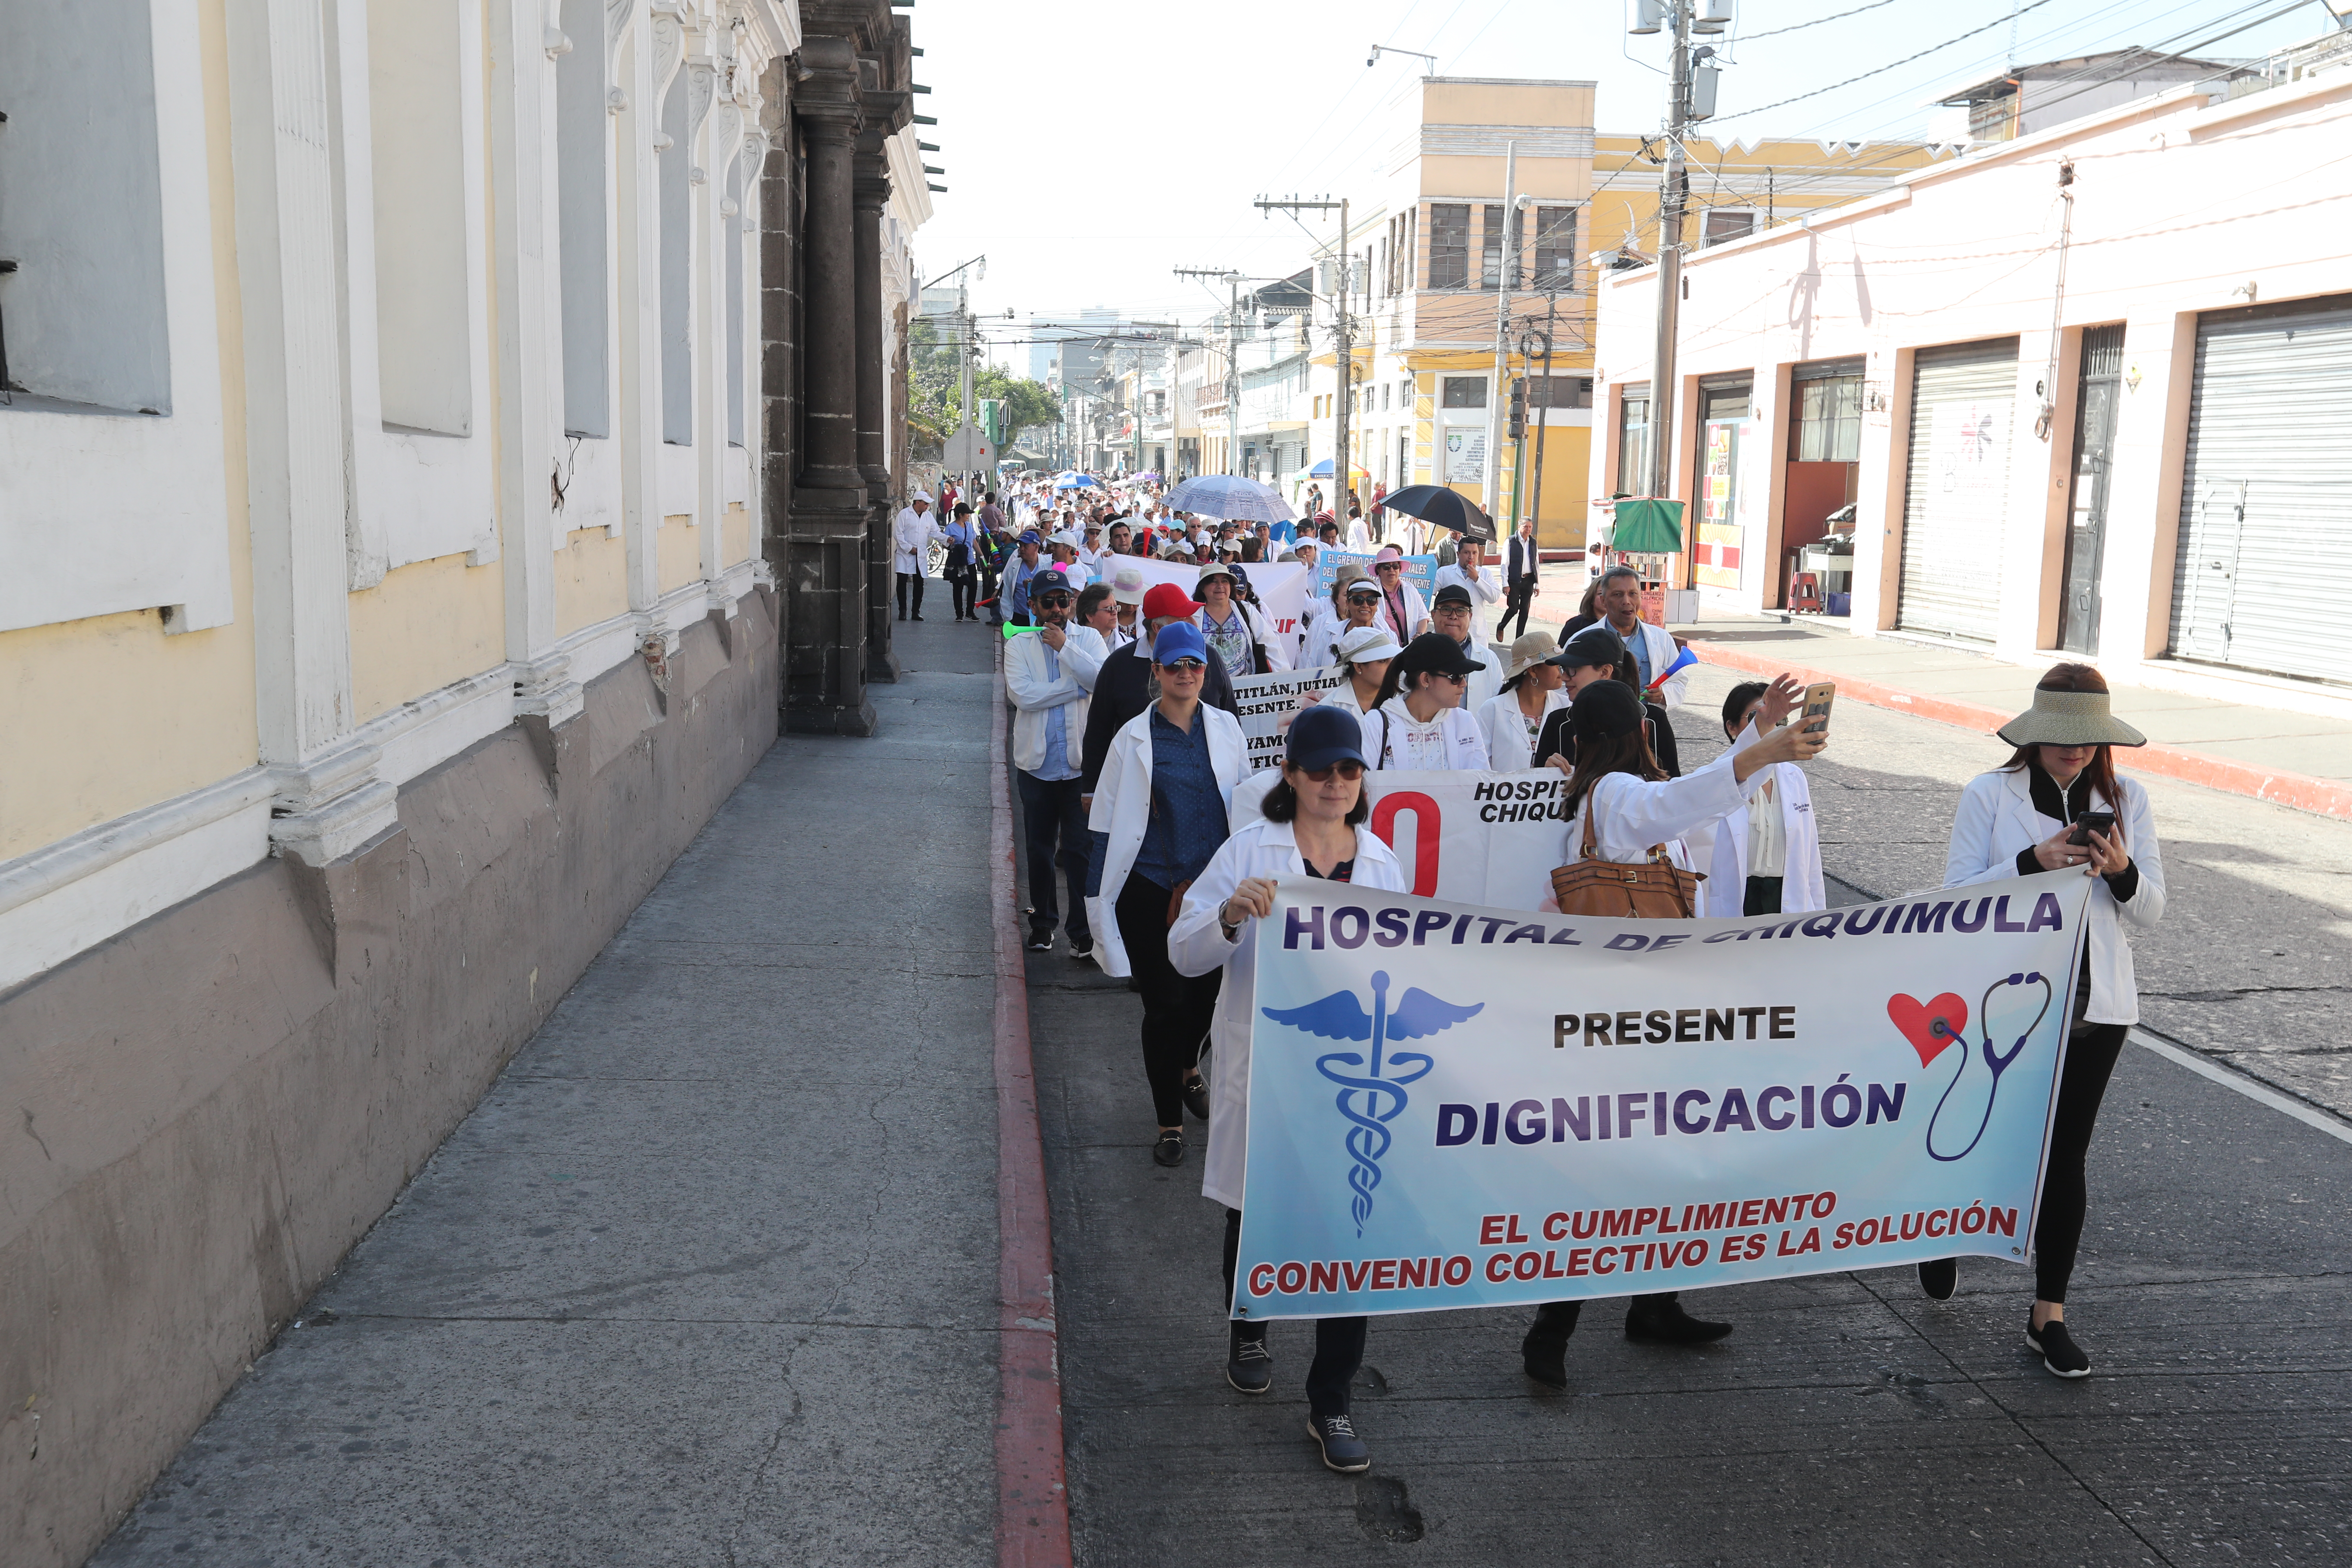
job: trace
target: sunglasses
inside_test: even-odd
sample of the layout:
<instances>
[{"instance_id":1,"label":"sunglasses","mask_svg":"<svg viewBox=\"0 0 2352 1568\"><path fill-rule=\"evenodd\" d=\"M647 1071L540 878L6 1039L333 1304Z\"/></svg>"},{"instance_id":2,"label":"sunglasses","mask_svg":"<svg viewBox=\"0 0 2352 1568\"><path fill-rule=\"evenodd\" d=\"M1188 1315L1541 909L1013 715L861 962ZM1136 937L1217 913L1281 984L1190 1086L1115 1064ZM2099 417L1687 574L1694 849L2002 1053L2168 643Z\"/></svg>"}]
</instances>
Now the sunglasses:
<instances>
[{"instance_id":1,"label":"sunglasses","mask_svg":"<svg viewBox=\"0 0 2352 1568\"><path fill-rule=\"evenodd\" d=\"M1432 671L1431 674L1436 679L1458 686L1467 685L1468 674L1454 674L1440 671Z\"/></svg>"},{"instance_id":2,"label":"sunglasses","mask_svg":"<svg viewBox=\"0 0 2352 1568\"><path fill-rule=\"evenodd\" d=\"M1365 765L1362 762L1351 759L1339 761L1322 768L1299 770L1309 782L1319 784L1330 782L1335 775L1343 781L1353 782L1361 778L1365 771Z\"/></svg>"},{"instance_id":3,"label":"sunglasses","mask_svg":"<svg viewBox=\"0 0 2352 1568\"><path fill-rule=\"evenodd\" d=\"M1068 607L1076 602L1070 595L1057 593L1040 596L1036 602L1041 607L1051 608Z\"/></svg>"}]
</instances>

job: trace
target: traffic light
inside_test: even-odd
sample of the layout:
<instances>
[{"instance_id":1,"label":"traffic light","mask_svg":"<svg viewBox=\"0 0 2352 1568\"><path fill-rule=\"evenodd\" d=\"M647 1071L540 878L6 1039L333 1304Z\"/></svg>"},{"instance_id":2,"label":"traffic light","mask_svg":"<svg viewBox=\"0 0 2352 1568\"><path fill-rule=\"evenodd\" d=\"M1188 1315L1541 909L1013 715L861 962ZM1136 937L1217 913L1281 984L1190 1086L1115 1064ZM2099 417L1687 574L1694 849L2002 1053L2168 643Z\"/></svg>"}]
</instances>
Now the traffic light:
<instances>
[{"instance_id":1,"label":"traffic light","mask_svg":"<svg viewBox=\"0 0 2352 1568\"><path fill-rule=\"evenodd\" d=\"M1526 434L1526 378L1517 378L1513 382L1509 398L1507 436L1512 439L1519 439Z\"/></svg>"}]
</instances>

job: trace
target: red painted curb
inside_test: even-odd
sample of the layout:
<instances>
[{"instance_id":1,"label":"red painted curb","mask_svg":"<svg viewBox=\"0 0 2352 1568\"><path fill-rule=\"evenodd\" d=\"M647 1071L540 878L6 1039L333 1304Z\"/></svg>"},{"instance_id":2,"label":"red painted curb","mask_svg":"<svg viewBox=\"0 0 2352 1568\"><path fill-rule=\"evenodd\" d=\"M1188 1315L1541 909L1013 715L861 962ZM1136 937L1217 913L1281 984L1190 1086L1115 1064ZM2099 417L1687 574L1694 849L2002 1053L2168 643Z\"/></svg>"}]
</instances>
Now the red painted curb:
<instances>
[{"instance_id":1,"label":"red painted curb","mask_svg":"<svg viewBox=\"0 0 2352 1568\"><path fill-rule=\"evenodd\" d=\"M2154 743L2117 753L2126 770L2147 773L2331 816L2352 818L2352 785L2303 774L2274 772L2183 749ZM1842 698L1931 719L1990 734L2015 716L2012 712L1903 690L1874 682L1788 664L1738 647L1692 639L1687 646L1702 661L1749 673L1769 676L1786 672L1804 681L1834 680Z\"/></svg>"},{"instance_id":2,"label":"red painted curb","mask_svg":"<svg viewBox=\"0 0 2352 1568\"><path fill-rule=\"evenodd\" d=\"M999 1568L1070 1568L1072 1551L1066 1479L1050 1226L1029 1028L1025 963L1021 939L1007 749L1009 725L1001 639L992 687L990 876L995 937L994 1068L999 1109L1000 1389L994 1445L1000 1504L996 1538Z\"/></svg>"}]
</instances>

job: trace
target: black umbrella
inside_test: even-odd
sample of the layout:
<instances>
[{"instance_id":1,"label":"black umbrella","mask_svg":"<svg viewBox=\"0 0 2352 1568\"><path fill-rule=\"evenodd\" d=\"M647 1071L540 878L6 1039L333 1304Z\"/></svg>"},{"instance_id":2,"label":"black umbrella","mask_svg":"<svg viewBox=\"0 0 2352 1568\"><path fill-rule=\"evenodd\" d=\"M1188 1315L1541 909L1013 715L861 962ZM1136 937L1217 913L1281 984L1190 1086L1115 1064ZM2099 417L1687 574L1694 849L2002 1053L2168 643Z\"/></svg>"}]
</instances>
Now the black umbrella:
<instances>
[{"instance_id":1,"label":"black umbrella","mask_svg":"<svg viewBox=\"0 0 2352 1568\"><path fill-rule=\"evenodd\" d=\"M1475 504L1451 488L1424 484L1406 487L1382 499L1380 505L1420 519L1435 526L1457 531L1467 539L1491 543L1496 537L1494 523Z\"/></svg>"}]
</instances>

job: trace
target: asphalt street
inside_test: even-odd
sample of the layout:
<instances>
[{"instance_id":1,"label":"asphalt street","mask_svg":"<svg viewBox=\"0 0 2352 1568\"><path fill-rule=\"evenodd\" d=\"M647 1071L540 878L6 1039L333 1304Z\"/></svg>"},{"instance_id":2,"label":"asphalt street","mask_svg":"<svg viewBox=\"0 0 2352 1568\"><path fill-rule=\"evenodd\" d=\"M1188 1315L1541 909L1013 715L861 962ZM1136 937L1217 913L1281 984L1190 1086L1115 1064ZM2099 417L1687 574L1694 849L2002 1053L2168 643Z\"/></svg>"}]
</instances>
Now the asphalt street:
<instances>
[{"instance_id":1,"label":"asphalt street","mask_svg":"<svg viewBox=\"0 0 2352 1568\"><path fill-rule=\"evenodd\" d=\"M1570 1348L1568 1393L1538 1391L1517 1370L1518 1311L1455 1312L1376 1319L1354 1405L1375 1465L1353 1480L1324 1471L1303 1429L1307 1331L1276 1325L1275 1392L1252 1399L1227 1388L1217 1251L1223 1211L1199 1196L1200 1163L1155 1167L1132 994L1060 952L1029 958L1033 1020L1054 1210L1073 1524L1080 1563L1497 1563L2057 1564L2352 1563L2352 1291L2346 1289L2342 1217L2352 1206L2352 1146L2137 1047L2125 1051L2090 1159L2092 1205L2069 1319L2099 1365L2086 1383L2053 1380L2021 1342L2032 1279L2022 1268L1970 1259L1950 1303L1928 1302L1907 1267L1725 1289L1700 1300L1738 1331L1701 1351L1635 1345L1622 1335L1622 1302L1594 1302ZM2352 826L2158 780L2151 784L2173 892L2164 928L2137 947L2148 1022L2179 1039L2340 1107L2348 1096L2336 1016ZM1834 898L1852 902L1937 884L1958 784L2002 758L1997 742L1923 720L1848 706L1812 778ZM1688 762L1713 754L1713 717L1733 678L1701 668L1677 727Z\"/></svg>"}]
</instances>

